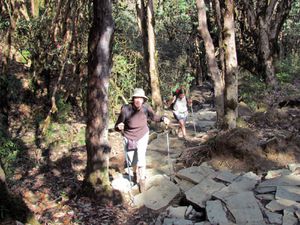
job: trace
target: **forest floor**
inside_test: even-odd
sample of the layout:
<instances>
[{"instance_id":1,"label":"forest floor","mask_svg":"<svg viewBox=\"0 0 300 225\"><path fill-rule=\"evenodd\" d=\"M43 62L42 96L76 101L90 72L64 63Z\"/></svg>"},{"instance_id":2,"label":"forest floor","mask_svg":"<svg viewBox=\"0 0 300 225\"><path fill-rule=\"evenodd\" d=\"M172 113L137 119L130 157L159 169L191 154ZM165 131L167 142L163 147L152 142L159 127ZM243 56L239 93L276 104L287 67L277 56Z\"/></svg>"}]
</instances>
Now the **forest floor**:
<instances>
[{"instance_id":1,"label":"forest floor","mask_svg":"<svg viewBox=\"0 0 300 225\"><path fill-rule=\"evenodd\" d=\"M13 176L8 183L9 188L15 196L19 196L38 221L43 224L154 224L159 212L148 209L144 207L139 208L135 207L119 192L113 192L111 200L106 203L100 203L99 199L93 199L80 195L81 188L86 162L86 151L84 145L68 145L62 141L57 141L50 144L38 143L34 129L22 130L22 122L25 117L33 112L27 110L26 106L19 105L15 110L15 126L10 127L13 134L19 139L27 155L18 161ZM194 133L193 121L188 127L189 136L186 141L178 139L178 147L182 152L175 163L184 167L200 164L206 162L217 170L229 170L235 172L245 172L252 171L259 175L273 169L285 168L289 163L300 163L300 95L283 97L278 96L277 100L263 110L259 109L255 112L241 102L239 106L239 128L229 131L219 131L213 127L207 128L197 126L197 134ZM111 175L119 171L124 172L124 159L121 136L113 131L110 135L110 142L112 146L111 161ZM193 99L195 117L200 118L200 114L203 110L203 104L211 104L211 92L205 87L198 87L190 92ZM68 133L70 137L86 126L76 121L69 121ZM0 224L16 224L11 221L5 221ZM172 131L170 135L176 139L176 134ZM167 115L172 115L171 111L166 111ZM266 96L267 100L271 96Z\"/></svg>"}]
</instances>

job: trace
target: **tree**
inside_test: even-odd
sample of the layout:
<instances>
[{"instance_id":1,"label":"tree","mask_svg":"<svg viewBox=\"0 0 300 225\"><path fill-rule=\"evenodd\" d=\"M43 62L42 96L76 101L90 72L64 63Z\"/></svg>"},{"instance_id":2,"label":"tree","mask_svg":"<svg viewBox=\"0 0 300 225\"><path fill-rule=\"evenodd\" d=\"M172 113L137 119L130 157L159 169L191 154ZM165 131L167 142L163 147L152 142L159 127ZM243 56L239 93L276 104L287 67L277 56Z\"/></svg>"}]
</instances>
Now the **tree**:
<instances>
[{"instance_id":1,"label":"tree","mask_svg":"<svg viewBox=\"0 0 300 225\"><path fill-rule=\"evenodd\" d=\"M136 0L136 6L137 16L139 31L141 35L143 46L143 53L144 65L145 69L144 71L148 76L149 78L149 56L148 43L147 24L147 17L146 15L147 13L144 0Z\"/></svg>"},{"instance_id":2,"label":"tree","mask_svg":"<svg viewBox=\"0 0 300 225\"><path fill-rule=\"evenodd\" d=\"M4 217L9 217L27 224L38 225L40 224L37 220L34 215L29 209L26 204L22 199L20 196L16 196L11 193L7 186L6 179L5 171L3 169L1 161L1 157L0 159L0 194L1 192L0 199L0 209L4 209L1 214L1 219L6 218Z\"/></svg>"},{"instance_id":3,"label":"tree","mask_svg":"<svg viewBox=\"0 0 300 225\"><path fill-rule=\"evenodd\" d=\"M154 11L153 0L148 0L146 4L145 4L144 0L137 0L136 3L137 16L138 20L138 24L141 34L142 38L144 55L143 57L146 71L149 77L149 86L151 87L152 101L154 109L158 110L162 110L162 100L160 91L159 76L158 72L156 59L157 59L155 40L154 22L155 18L154 15Z\"/></svg>"},{"instance_id":4,"label":"tree","mask_svg":"<svg viewBox=\"0 0 300 225\"><path fill-rule=\"evenodd\" d=\"M234 11L234 0L225 0L225 10L223 18L224 18L224 35L225 57L225 105L224 103L225 109L225 115L224 124L225 128L232 129L236 127L236 123L238 102L238 87L237 64L236 48L235 39L235 34Z\"/></svg>"},{"instance_id":5,"label":"tree","mask_svg":"<svg viewBox=\"0 0 300 225\"><path fill-rule=\"evenodd\" d=\"M277 53L278 45L277 41L284 22L290 11L293 0L262 0L258 1L252 0L237 0L237 8L239 12L238 16L239 38L240 42L239 47L238 57L241 65L251 71L257 74L261 74L265 80L266 84L271 87L276 89L278 85L275 75L274 60Z\"/></svg>"},{"instance_id":6,"label":"tree","mask_svg":"<svg viewBox=\"0 0 300 225\"><path fill-rule=\"evenodd\" d=\"M220 126L223 124L224 114L224 80L222 77L218 67L215 55L215 50L213 42L207 26L207 23L206 8L204 0L197 0L196 3L198 11L199 32L201 36L204 41L205 49L208 60L208 68L214 83L215 97L215 102L217 114L217 125Z\"/></svg>"},{"instance_id":7,"label":"tree","mask_svg":"<svg viewBox=\"0 0 300 225\"><path fill-rule=\"evenodd\" d=\"M95 191L98 193L108 193L110 189L108 170L110 147L107 142L108 122L108 97L109 77L111 72L112 62L112 45L114 28L114 24L112 16L112 4L111 0L93 0L93 23L90 31L88 43L89 43L88 52L88 74L87 107L87 120L86 137L87 159L87 165L85 179L85 183Z\"/></svg>"},{"instance_id":8,"label":"tree","mask_svg":"<svg viewBox=\"0 0 300 225\"><path fill-rule=\"evenodd\" d=\"M155 16L154 18L154 13L153 0L148 0L147 7L147 22L148 40L149 60L149 66L150 84L151 88L152 98L153 107L157 110L161 110L162 108L162 100L160 92L159 77L157 66L156 57L157 59L156 54L154 24Z\"/></svg>"}]
</instances>

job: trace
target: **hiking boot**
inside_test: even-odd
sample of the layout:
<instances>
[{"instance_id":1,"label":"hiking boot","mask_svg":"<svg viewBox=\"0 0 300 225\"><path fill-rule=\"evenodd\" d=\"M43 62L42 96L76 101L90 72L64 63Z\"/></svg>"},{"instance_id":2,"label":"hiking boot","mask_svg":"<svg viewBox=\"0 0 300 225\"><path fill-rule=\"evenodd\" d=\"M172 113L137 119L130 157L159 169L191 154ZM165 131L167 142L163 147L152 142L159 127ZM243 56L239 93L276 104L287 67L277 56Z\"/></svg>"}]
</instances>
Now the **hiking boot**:
<instances>
[{"instance_id":1,"label":"hiking boot","mask_svg":"<svg viewBox=\"0 0 300 225\"><path fill-rule=\"evenodd\" d=\"M140 179L139 183L139 187L140 193L145 192L145 179Z\"/></svg>"}]
</instances>

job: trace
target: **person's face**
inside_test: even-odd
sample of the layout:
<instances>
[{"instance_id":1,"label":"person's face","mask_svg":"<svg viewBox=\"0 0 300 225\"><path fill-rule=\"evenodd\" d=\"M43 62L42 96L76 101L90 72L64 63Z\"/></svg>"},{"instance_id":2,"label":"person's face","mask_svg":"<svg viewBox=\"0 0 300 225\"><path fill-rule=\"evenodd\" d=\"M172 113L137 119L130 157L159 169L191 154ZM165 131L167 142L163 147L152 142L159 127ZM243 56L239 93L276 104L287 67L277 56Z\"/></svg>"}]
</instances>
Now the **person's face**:
<instances>
[{"instance_id":1,"label":"person's face","mask_svg":"<svg viewBox=\"0 0 300 225\"><path fill-rule=\"evenodd\" d=\"M133 103L136 109L139 110L140 110L144 102L144 98L140 97L134 97L133 99Z\"/></svg>"},{"instance_id":2,"label":"person's face","mask_svg":"<svg viewBox=\"0 0 300 225\"><path fill-rule=\"evenodd\" d=\"M180 100L181 99L184 97L184 93L181 93L179 96Z\"/></svg>"}]
</instances>

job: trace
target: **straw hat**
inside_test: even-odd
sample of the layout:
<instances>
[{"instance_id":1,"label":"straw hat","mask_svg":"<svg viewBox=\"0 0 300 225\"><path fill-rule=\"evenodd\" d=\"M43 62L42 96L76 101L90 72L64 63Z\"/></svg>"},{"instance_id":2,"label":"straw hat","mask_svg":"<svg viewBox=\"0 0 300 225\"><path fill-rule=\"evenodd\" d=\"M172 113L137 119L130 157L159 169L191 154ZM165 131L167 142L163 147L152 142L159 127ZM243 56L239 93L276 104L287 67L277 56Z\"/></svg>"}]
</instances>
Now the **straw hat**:
<instances>
[{"instance_id":1,"label":"straw hat","mask_svg":"<svg viewBox=\"0 0 300 225\"><path fill-rule=\"evenodd\" d=\"M133 92L132 98L137 97L141 97L145 99L146 100L148 100L148 97L145 96L145 93L143 89L141 88L137 88L135 89L134 90L134 94Z\"/></svg>"}]
</instances>

